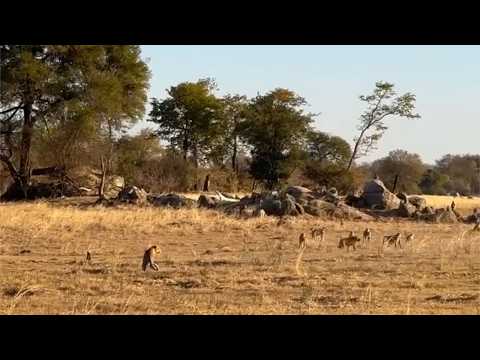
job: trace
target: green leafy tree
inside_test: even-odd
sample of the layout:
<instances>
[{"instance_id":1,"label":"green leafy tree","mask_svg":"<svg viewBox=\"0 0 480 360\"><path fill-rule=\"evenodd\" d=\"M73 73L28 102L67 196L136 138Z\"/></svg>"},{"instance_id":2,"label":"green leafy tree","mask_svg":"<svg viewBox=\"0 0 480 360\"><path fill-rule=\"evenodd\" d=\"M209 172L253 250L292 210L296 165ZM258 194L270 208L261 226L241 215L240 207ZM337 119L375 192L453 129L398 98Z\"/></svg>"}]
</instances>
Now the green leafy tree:
<instances>
[{"instance_id":1,"label":"green leafy tree","mask_svg":"<svg viewBox=\"0 0 480 360\"><path fill-rule=\"evenodd\" d=\"M7 167L18 188L27 196L32 171L31 151L35 135L43 128L47 133L50 128L65 129L66 123L71 126L80 122L95 124L98 129L107 127L112 131L141 118L144 112L148 82L150 74L147 65L140 59L140 47L128 45L103 45L2 45L0 58L2 86L1 91L1 106L2 139L0 147L0 159Z\"/></svg>"},{"instance_id":2,"label":"green leafy tree","mask_svg":"<svg viewBox=\"0 0 480 360\"><path fill-rule=\"evenodd\" d=\"M390 152L388 156L373 162L371 166L372 172L379 176L386 184L393 184L395 180L396 175L399 175L399 180L397 190L400 191L413 194L417 194L421 192L419 185L426 170L425 166L422 161L419 155L402 150L395 150Z\"/></svg>"},{"instance_id":3,"label":"green leafy tree","mask_svg":"<svg viewBox=\"0 0 480 360\"><path fill-rule=\"evenodd\" d=\"M240 129L241 137L250 148L251 156L250 172L254 179L264 182L269 189L277 185L281 179L286 179L300 163L302 154L301 150L314 115L304 113L302 108L306 103L304 99L288 89L276 89L264 95L259 95L250 101L245 112L245 119L242 123Z\"/></svg>"},{"instance_id":4,"label":"green leafy tree","mask_svg":"<svg viewBox=\"0 0 480 360\"><path fill-rule=\"evenodd\" d=\"M480 155L473 155L469 154L461 155L457 155L447 154L440 159L436 163L435 169L439 172L449 177L449 181L445 185L446 191L456 193L456 192L467 195L472 194L480 194Z\"/></svg>"},{"instance_id":5,"label":"green leafy tree","mask_svg":"<svg viewBox=\"0 0 480 360\"><path fill-rule=\"evenodd\" d=\"M224 104L224 126L223 124L224 133L222 147L220 151L220 155L226 155L230 160L232 170L238 175L239 169L238 158L239 154L243 149L243 145L240 138L241 125L245 118L245 111L247 104L247 100L246 96L234 95L226 95L222 100Z\"/></svg>"},{"instance_id":6,"label":"green leafy tree","mask_svg":"<svg viewBox=\"0 0 480 360\"><path fill-rule=\"evenodd\" d=\"M428 169L424 174L419 184L419 186L424 194L433 195L445 195L447 194L445 186L449 181L449 176L440 173L434 169Z\"/></svg>"},{"instance_id":7,"label":"green leafy tree","mask_svg":"<svg viewBox=\"0 0 480 360\"><path fill-rule=\"evenodd\" d=\"M198 168L199 161L208 159L213 149L217 147L222 135L223 105L220 99L215 96L213 92L216 88L215 82L210 79L202 79L195 83L189 82L182 83L167 90L169 96L161 101L154 97L151 103L152 107L149 120L159 125L157 133L160 138L169 142L172 149L181 151L185 161L190 155L194 164Z\"/></svg>"},{"instance_id":8,"label":"green leafy tree","mask_svg":"<svg viewBox=\"0 0 480 360\"><path fill-rule=\"evenodd\" d=\"M360 118L360 125L357 127L360 132L359 136L354 139L355 143L352 154L347 167L347 171L352 167L354 160L366 155L372 150L376 149L376 145L388 128L385 123L386 118L394 116L404 118L420 118L420 115L414 113L416 99L414 94L407 93L398 97L394 89L394 85L386 82L377 82L372 95L361 95L360 100L367 103L367 108Z\"/></svg>"},{"instance_id":9,"label":"green leafy tree","mask_svg":"<svg viewBox=\"0 0 480 360\"><path fill-rule=\"evenodd\" d=\"M312 131L307 134L306 151L309 157L305 162L304 172L306 176L320 185L324 185L328 187L335 186L341 190L345 190L352 185L352 178L349 173L343 171L351 156L351 150L350 146L345 140L340 137L330 135L322 132Z\"/></svg>"}]
</instances>

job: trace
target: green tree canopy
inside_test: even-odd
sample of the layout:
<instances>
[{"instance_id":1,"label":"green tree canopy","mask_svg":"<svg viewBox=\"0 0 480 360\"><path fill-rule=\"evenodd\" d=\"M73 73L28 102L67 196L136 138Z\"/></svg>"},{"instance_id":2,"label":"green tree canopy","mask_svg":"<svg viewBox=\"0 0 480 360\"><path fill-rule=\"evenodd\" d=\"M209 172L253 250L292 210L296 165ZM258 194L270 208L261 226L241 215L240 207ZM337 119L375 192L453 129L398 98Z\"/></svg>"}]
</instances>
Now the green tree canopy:
<instances>
[{"instance_id":1,"label":"green tree canopy","mask_svg":"<svg viewBox=\"0 0 480 360\"><path fill-rule=\"evenodd\" d=\"M252 156L250 171L254 178L263 181L270 189L278 184L281 179L285 179L298 164L299 156L314 115L304 113L302 108L306 103L304 99L288 89L279 88L264 95L259 95L250 101L245 112L245 120L241 125L241 137L249 145Z\"/></svg>"},{"instance_id":2,"label":"green tree canopy","mask_svg":"<svg viewBox=\"0 0 480 360\"><path fill-rule=\"evenodd\" d=\"M376 148L376 145L388 128L385 123L386 118L393 116L404 118L420 118L420 115L414 113L416 96L413 94L407 93L398 97L394 89L394 85L387 82L377 82L372 95L361 95L360 100L367 103L367 108L360 118L360 122L358 129L360 132L359 136L354 139L355 145L347 169L350 169L354 161L360 157L366 155L372 150Z\"/></svg>"},{"instance_id":3,"label":"green tree canopy","mask_svg":"<svg viewBox=\"0 0 480 360\"><path fill-rule=\"evenodd\" d=\"M200 161L208 158L212 151L221 142L223 113L223 105L220 99L215 96L213 92L216 88L215 82L211 79L201 79L195 83L189 82L182 83L167 90L168 97L161 101L154 97L151 103L152 107L149 120L159 125L157 133L160 138L169 142L172 148L181 151L185 160L191 156L196 167Z\"/></svg>"},{"instance_id":4,"label":"green tree canopy","mask_svg":"<svg viewBox=\"0 0 480 360\"><path fill-rule=\"evenodd\" d=\"M1 129L0 160L6 165L16 183L26 196L30 182L31 160L31 149L35 134L42 128L47 132L51 129L64 130L69 127L76 131L80 128L93 127L100 128L120 129L124 124L134 122L143 116L150 74L147 65L140 59L140 46L127 45L1 45L1 108L0 112ZM79 126L79 123L89 124Z\"/></svg>"},{"instance_id":5,"label":"green tree canopy","mask_svg":"<svg viewBox=\"0 0 480 360\"><path fill-rule=\"evenodd\" d=\"M426 170L425 166L418 154L410 153L404 150L395 150L390 152L388 156L373 162L370 169L388 185L392 186L395 180L396 175L399 175L399 181L396 190L412 194L419 194L421 191L418 185L420 182Z\"/></svg>"}]
</instances>

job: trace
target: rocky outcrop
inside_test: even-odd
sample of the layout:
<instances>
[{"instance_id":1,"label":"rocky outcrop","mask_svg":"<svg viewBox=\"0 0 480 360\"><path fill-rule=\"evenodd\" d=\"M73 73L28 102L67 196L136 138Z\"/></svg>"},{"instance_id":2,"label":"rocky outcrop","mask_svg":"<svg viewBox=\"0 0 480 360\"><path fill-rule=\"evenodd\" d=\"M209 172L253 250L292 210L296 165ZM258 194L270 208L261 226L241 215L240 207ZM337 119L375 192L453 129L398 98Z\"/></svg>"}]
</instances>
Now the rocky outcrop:
<instances>
[{"instance_id":1,"label":"rocky outcrop","mask_svg":"<svg viewBox=\"0 0 480 360\"><path fill-rule=\"evenodd\" d=\"M219 202L218 199L212 196L203 195L203 194L199 196L198 201L198 206L201 208L206 208L211 209L216 208Z\"/></svg>"},{"instance_id":2,"label":"rocky outcrop","mask_svg":"<svg viewBox=\"0 0 480 360\"><path fill-rule=\"evenodd\" d=\"M148 199L150 203L154 206L163 207L169 207L179 209L177 208L189 207L193 207L196 203L193 199L189 199L182 195L171 193L167 194L154 196L149 196Z\"/></svg>"},{"instance_id":3,"label":"rocky outcrop","mask_svg":"<svg viewBox=\"0 0 480 360\"><path fill-rule=\"evenodd\" d=\"M145 190L137 187L135 186L127 186L120 191L116 199L118 201L124 203L129 203L139 205L143 205L147 203L147 194Z\"/></svg>"},{"instance_id":4,"label":"rocky outcrop","mask_svg":"<svg viewBox=\"0 0 480 360\"><path fill-rule=\"evenodd\" d=\"M388 190L381 180L377 179L367 182L364 187L362 195L362 198L366 207L380 209L385 210L389 210L398 209L400 205L400 199L394 194Z\"/></svg>"},{"instance_id":5,"label":"rocky outcrop","mask_svg":"<svg viewBox=\"0 0 480 360\"><path fill-rule=\"evenodd\" d=\"M402 201L397 211L398 216L402 217L409 218L413 216L417 210L418 209L407 201Z\"/></svg>"}]
</instances>

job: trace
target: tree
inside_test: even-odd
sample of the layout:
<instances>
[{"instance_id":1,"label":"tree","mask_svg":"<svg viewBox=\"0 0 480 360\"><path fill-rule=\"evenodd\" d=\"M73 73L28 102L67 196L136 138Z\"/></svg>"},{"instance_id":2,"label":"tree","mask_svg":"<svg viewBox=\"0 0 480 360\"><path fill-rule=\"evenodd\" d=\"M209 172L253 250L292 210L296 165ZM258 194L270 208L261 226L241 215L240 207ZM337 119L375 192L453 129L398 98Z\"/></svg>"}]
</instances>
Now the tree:
<instances>
[{"instance_id":1,"label":"tree","mask_svg":"<svg viewBox=\"0 0 480 360\"><path fill-rule=\"evenodd\" d=\"M370 169L376 174L387 184L393 184L397 175L399 175L399 182L398 190L409 193L417 194L421 192L419 186L418 186L426 170L425 166L418 154L410 153L404 150L395 150L390 152L388 156L373 162Z\"/></svg>"},{"instance_id":2,"label":"tree","mask_svg":"<svg viewBox=\"0 0 480 360\"><path fill-rule=\"evenodd\" d=\"M419 186L424 194L433 195L446 195L445 185L449 182L449 176L440 173L434 169L428 169L422 177L421 182L420 180Z\"/></svg>"},{"instance_id":3,"label":"tree","mask_svg":"<svg viewBox=\"0 0 480 360\"><path fill-rule=\"evenodd\" d=\"M388 128L385 124L386 117L396 116L404 118L420 118L420 115L414 113L416 99L414 94L408 93L397 97L394 89L394 85L386 82L377 82L372 95L361 95L360 100L367 103L367 109L361 116L358 128L360 132L359 136L354 139L355 145L346 170L350 170L354 160L366 155L372 150L376 148L376 145Z\"/></svg>"},{"instance_id":4,"label":"tree","mask_svg":"<svg viewBox=\"0 0 480 360\"><path fill-rule=\"evenodd\" d=\"M143 115L149 76L148 66L140 59L140 46L120 45L95 46L79 45L1 45L1 109L2 137L0 159L7 167L17 187L27 198L32 169L31 150L35 135L42 128L47 131L51 127L63 127L67 122L96 124L98 129L106 126L112 129L119 129L124 123L137 121Z\"/></svg>"},{"instance_id":5,"label":"tree","mask_svg":"<svg viewBox=\"0 0 480 360\"><path fill-rule=\"evenodd\" d=\"M159 125L157 133L160 138L169 142L172 149L180 150L185 161L190 154L196 168L199 162L208 158L209 152L218 145L222 132L222 102L212 93L216 88L215 82L211 79L201 79L195 83L187 82L182 83L167 90L169 97L161 101L154 97L151 103L152 107L149 120Z\"/></svg>"},{"instance_id":6,"label":"tree","mask_svg":"<svg viewBox=\"0 0 480 360\"><path fill-rule=\"evenodd\" d=\"M445 185L445 189L449 192L465 194L480 194L480 155L473 155L469 154L463 155L455 155L447 154L440 159L436 163L435 169L439 172L449 177L449 181Z\"/></svg>"},{"instance_id":7,"label":"tree","mask_svg":"<svg viewBox=\"0 0 480 360\"><path fill-rule=\"evenodd\" d=\"M152 159L159 159L163 153L157 137L155 135L151 129L143 129L140 134L134 136L126 135L122 136L115 144L116 172L119 175L124 177L127 183L138 184L140 179L148 169Z\"/></svg>"},{"instance_id":8,"label":"tree","mask_svg":"<svg viewBox=\"0 0 480 360\"><path fill-rule=\"evenodd\" d=\"M230 157L231 167L234 172L238 174L239 167L238 164L238 154L241 149L240 134L241 124L245 117L245 111L247 103L247 99L246 96L234 95L226 95L222 100L224 104L224 123L223 127L225 132L224 137L223 147L220 152Z\"/></svg>"},{"instance_id":9,"label":"tree","mask_svg":"<svg viewBox=\"0 0 480 360\"><path fill-rule=\"evenodd\" d=\"M351 156L351 150L350 146L345 140L340 137L330 135L322 132L312 131L307 134L306 150L308 158L305 162L304 171L306 176L320 185L324 185L328 187L334 186L343 190L350 186L352 182L349 172L345 173L344 169Z\"/></svg>"},{"instance_id":10,"label":"tree","mask_svg":"<svg viewBox=\"0 0 480 360\"><path fill-rule=\"evenodd\" d=\"M279 88L264 95L259 95L250 101L245 111L245 118L240 127L241 137L250 148L252 159L250 167L250 172L254 178L263 182L271 189L278 184L281 179L285 179L299 164L302 146L312 121L313 114L305 114L302 108L306 103L304 99L288 89Z\"/></svg>"}]
</instances>

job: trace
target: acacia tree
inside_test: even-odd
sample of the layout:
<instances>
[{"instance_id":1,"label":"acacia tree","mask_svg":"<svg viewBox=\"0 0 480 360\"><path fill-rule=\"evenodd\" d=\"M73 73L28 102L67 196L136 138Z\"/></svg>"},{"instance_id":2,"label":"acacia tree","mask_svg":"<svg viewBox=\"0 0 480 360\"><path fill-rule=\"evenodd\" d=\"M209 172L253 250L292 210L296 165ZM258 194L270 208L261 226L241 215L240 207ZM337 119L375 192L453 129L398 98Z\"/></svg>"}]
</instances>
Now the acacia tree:
<instances>
[{"instance_id":1,"label":"acacia tree","mask_svg":"<svg viewBox=\"0 0 480 360\"><path fill-rule=\"evenodd\" d=\"M161 101L156 98L151 99L152 110L149 115L149 120L159 125L157 133L160 139L168 141L172 149L179 150L182 154L185 161L191 155L196 168L201 160L207 158L212 148L216 146L222 132L222 102L212 93L216 88L215 82L211 79L202 79L195 83L185 82L167 89L168 97Z\"/></svg>"},{"instance_id":2,"label":"acacia tree","mask_svg":"<svg viewBox=\"0 0 480 360\"><path fill-rule=\"evenodd\" d=\"M241 124L245 119L245 111L247 103L247 99L246 96L234 95L227 95L222 99L224 106L224 115L223 128L225 132L221 152L226 155L229 156L232 170L238 174L238 155L242 145L240 139L240 134Z\"/></svg>"},{"instance_id":3,"label":"acacia tree","mask_svg":"<svg viewBox=\"0 0 480 360\"><path fill-rule=\"evenodd\" d=\"M414 194L418 194L420 191L419 185L426 170L426 168L418 154L408 152L404 150L393 150L385 157L374 161L371 165L371 171L376 174L387 184L394 184L396 176L399 175L400 180L398 190L404 192Z\"/></svg>"},{"instance_id":4,"label":"acacia tree","mask_svg":"<svg viewBox=\"0 0 480 360\"><path fill-rule=\"evenodd\" d=\"M0 59L2 84L1 89L1 134L0 160L6 165L18 189L27 197L32 172L31 151L35 134L42 128L47 131L51 127L62 127L68 122L94 123L100 128L107 126L118 128L126 122L138 120L144 112L149 75L148 66L140 59L140 46L122 45L91 46L87 45L2 45Z\"/></svg>"},{"instance_id":5,"label":"acacia tree","mask_svg":"<svg viewBox=\"0 0 480 360\"><path fill-rule=\"evenodd\" d=\"M302 106L306 104L306 100L287 89L280 88L263 95L259 95L250 101L245 112L245 120L240 125L241 136L250 149L252 157L250 172L255 179L263 181L271 190L283 178L287 178L298 164L301 154L301 149L314 115L304 113Z\"/></svg>"},{"instance_id":6,"label":"acacia tree","mask_svg":"<svg viewBox=\"0 0 480 360\"><path fill-rule=\"evenodd\" d=\"M335 186L342 189L350 185L350 177L343 171L351 156L352 152L350 146L345 140L340 137L331 135L318 131L312 131L307 134L306 145L307 158L303 170L306 176L320 185L324 185L328 187Z\"/></svg>"},{"instance_id":7,"label":"acacia tree","mask_svg":"<svg viewBox=\"0 0 480 360\"><path fill-rule=\"evenodd\" d=\"M386 82L377 82L372 95L361 95L360 100L367 103L367 108L361 116L358 128L360 132L359 136L354 139L355 145L347 167L347 172L352 167L353 161L368 154L371 150L375 149L378 142L382 137L388 128L385 124L386 117L396 116L406 118L420 118L420 115L414 113L416 99L414 94L409 93L399 96L396 95L393 84Z\"/></svg>"}]
</instances>

